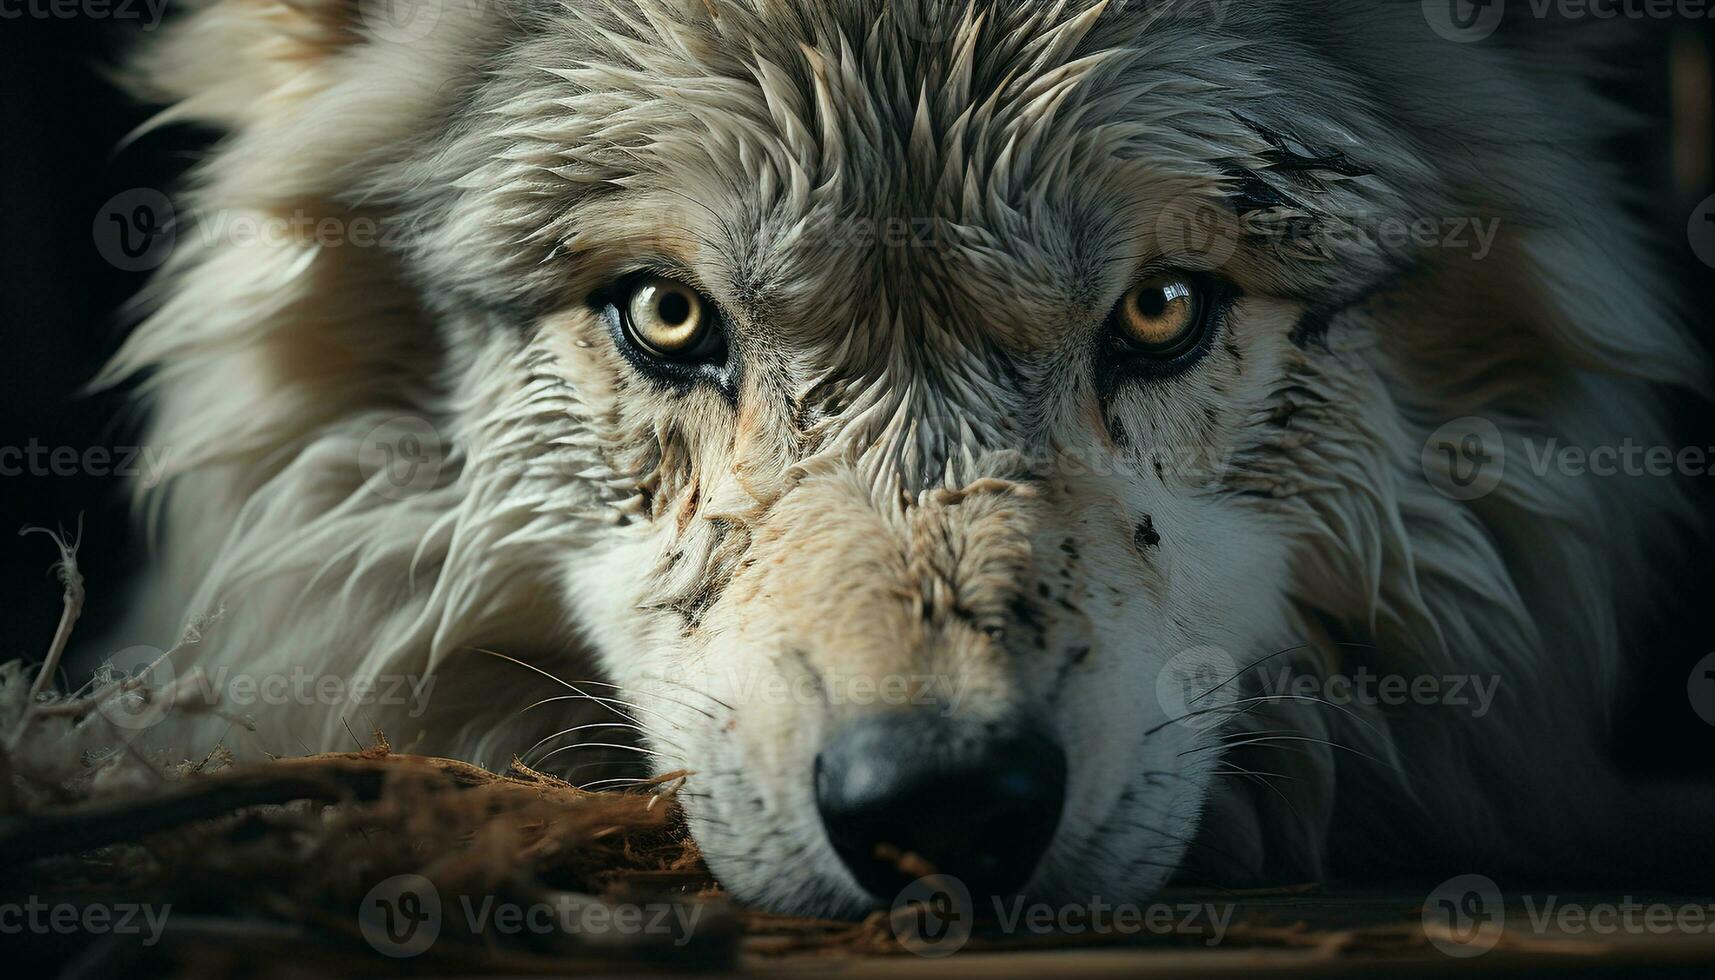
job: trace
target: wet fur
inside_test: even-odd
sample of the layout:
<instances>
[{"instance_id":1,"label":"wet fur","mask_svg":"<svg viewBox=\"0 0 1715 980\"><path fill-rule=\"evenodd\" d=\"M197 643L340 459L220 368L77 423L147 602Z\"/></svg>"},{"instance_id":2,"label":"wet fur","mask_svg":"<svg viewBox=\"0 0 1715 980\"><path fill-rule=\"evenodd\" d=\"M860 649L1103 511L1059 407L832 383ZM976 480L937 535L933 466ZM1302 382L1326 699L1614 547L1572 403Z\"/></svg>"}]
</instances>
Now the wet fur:
<instances>
[{"instance_id":1,"label":"wet fur","mask_svg":"<svg viewBox=\"0 0 1715 980\"><path fill-rule=\"evenodd\" d=\"M1466 504L1438 495L1419 468L1424 437L1447 419L1481 414L1508 434L1580 445L1662 441L1657 386L1706 382L1595 143L1619 118L1586 90L1577 39L1453 45L1427 31L1418 3L980 4L950 21L911 0L737 0L445 3L434 33L408 45L375 38L354 3L217 0L183 18L141 54L133 78L140 91L228 134L177 201L186 226L108 380L136 377L174 472L142 497L161 555L129 642L169 642L186 618L227 609L196 654L203 669L441 674L426 715L319 705L266 716L244 747L284 753L349 743L346 724L379 725L396 743L494 765L580 719L575 701L519 713L563 688L474 649L498 649L559 676L617 683L661 769L689 768L692 827L717 874L743 898L792 912L851 912L865 904L826 844L810 798L809 762L821 737L861 707L753 697L757 678L845 672L955 676L961 716L1002 726L1029 716L1054 730L1071 756L1070 808L1033 890L1123 900L1148 896L1176 869L1228 882L1298 880L1413 861L1457 868L1563 860L1621 821L1600 746L1625 667L1624 618L1684 506L1664 481L1580 479L1513 468L1494 495ZM1288 209L1329 225L1368 214L1500 218L1494 254L1352 244L1318 256L1247 239L1221 269L1244 293L1215 350L1188 375L1102 391L1088 354L1104 313L1139 268L1173 256L1163 230L1189 201L1230 213ZM1264 703L1209 731L1174 725L1154 697L1156 672L1178 651L1212 644L1247 662L1287 650L1294 670L1499 675L1500 699L1486 718ZM656 386L622 358L586 297L644 264L681 269L729 311L741 367L732 391ZM399 232L384 248L239 247L195 229L220 212L378 218ZM358 461L373 428L399 415L431 419L447 453L437 482L401 499L374 491ZM894 216L934 232L927 248L856 247L819 231ZM1266 729L1311 740L1220 752L1219 738ZM1160 463L1183 449L1229 463L1211 480ZM1293 779L1247 781L1222 775L1223 760ZM212 738L187 714L173 738Z\"/></svg>"}]
</instances>

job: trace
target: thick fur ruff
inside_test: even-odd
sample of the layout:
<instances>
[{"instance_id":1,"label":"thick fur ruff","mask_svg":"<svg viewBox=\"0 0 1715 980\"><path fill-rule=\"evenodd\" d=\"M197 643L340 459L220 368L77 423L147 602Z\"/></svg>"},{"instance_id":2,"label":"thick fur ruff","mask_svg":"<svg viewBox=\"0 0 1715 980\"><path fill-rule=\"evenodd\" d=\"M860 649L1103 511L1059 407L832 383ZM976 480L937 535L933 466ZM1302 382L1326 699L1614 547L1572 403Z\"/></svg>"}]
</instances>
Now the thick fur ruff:
<instances>
[{"instance_id":1,"label":"thick fur ruff","mask_svg":"<svg viewBox=\"0 0 1715 980\"><path fill-rule=\"evenodd\" d=\"M1449 419L1487 418L1521 464L1531 445L1660 444L1659 386L1706 384L1597 144L1620 120L1579 80L1591 61L1577 37L1455 45L1427 28L1420 3L932 3L928 0L423 0L428 31L403 39L348 0L215 0L173 25L135 64L140 91L228 134L180 197L178 243L106 380L137 378L172 473L141 496L161 556L127 642L170 643L187 622L224 610L174 674L438 677L426 705L299 703L261 712L239 747L284 753L350 744L346 725L381 727L399 746L494 764L615 705L588 698L521 710L566 689L479 649L498 650L624 703L657 767L692 769L689 817L713 869L741 897L791 911L848 912L867 902L829 850L810 797L809 764L823 736L861 704L756 697L756 678L898 673L951 679L960 716L999 724L1026 715L1053 729L1071 759L1068 812L1032 887L1045 894L1141 898L1177 868L1238 882L1433 862L1596 860L1589 844L1636 817L1601 748L1648 569L1690 515L1666 480L1576 477L1517 464L1487 497L1452 499L1421 448ZM1113 299L1151 263L1189 265L1232 281L1239 296L1208 355L1183 375L1102 391L1086 352ZM663 388L622 358L591 296L636 268L676 269L721 304L743 365L731 390ZM1157 701L1158 678L1184 650L1210 649L1314 679L1356 671L1498 679L1492 711L1341 706L1266 696L1247 675L1220 697L1223 725L1181 726ZM384 228L379 245L234 241L223 222L299 215ZM372 464L378 428L404 416L439 446L429 478L399 494ZM1485 253L1337 232L1378 220L1474 219L1497 232ZM1202 212L1237 220L1226 254L1177 254L1176 222ZM225 719L181 710L151 731L189 750L229 729ZM893 218L934 240L916 249L826 233ZM1223 772L1253 763L1292 781L1236 780ZM1284 217L1309 234L1273 238L1257 229Z\"/></svg>"}]
</instances>

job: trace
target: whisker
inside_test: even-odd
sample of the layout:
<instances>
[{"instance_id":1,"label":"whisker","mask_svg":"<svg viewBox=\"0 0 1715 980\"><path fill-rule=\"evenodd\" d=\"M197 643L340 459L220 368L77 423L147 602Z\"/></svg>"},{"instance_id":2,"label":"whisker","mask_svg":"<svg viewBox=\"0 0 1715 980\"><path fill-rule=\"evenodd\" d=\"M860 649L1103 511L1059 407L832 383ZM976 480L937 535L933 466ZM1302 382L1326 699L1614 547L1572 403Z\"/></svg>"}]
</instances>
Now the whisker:
<instances>
[{"instance_id":1,"label":"whisker","mask_svg":"<svg viewBox=\"0 0 1715 980\"><path fill-rule=\"evenodd\" d=\"M1296 781L1296 777L1275 773L1264 773L1239 767L1231 767L1224 770L1218 770L1215 775L1236 775L1247 777L1250 781L1266 788L1275 794L1298 819L1302 821L1302 815L1291 799L1268 779L1259 777L1266 775ZM1230 763L1223 762L1224 765L1232 766Z\"/></svg>"},{"instance_id":2,"label":"whisker","mask_svg":"<svg viewBox=\"0 0 1715 980\"><path fill-rule=\"evenodd\" d=\"M612 683L580 678L576 683L581 685L602 687L615 690L649 695L703 714L711 719L716 717L702 709L657 692L640 687L627 687ZM649 677L649 680L675 685L681 689L705 697L730 711L735 710L731 705L708 693L677 680L659 676Z\"/></svg>"},{"instance_id":3,"label":"whisker","mask_svg":"<svg viewBox=\"0 0 1715 980\"><path fill-rule=\"evenodd\" d=\"M633 786L652 782L648 778L616 777L594 781L580 785L576 788L586 791L593 791L596 786L614 785Z\"/></svg>"},{"instance_id":4,"label":"whisker","mask_svg":"<svg viewBox=\"0 0 1715 980\"><path fill-rule=\"evenodd\" d=\"M1299 781L1298 777L1292 776L1288 774L1257 770L1236 766L1228 762L1223 761L1223 765L1229 767L1215 771L1215 775L1230 775L1244 777L1265 785L1268 778L1283 779L1294 782Z\"/></svg>"},{"instance_id":5,"label":"whisker","mask_svg":"<svg viewBox=\"0 0 1715 980\"><path fill-rule=\"evenodd\" d=\"M621 704L636 710L643 710L620 700L600 698L589 694L573 684L538 667L503 653L482 648L472 647L476 651L505 660L532 671L573 691L579 696L608 707L617 716L626 721L633 720L611 706L615 703ZM555 699L548 699L529 706L526 710Z\"/></svg>"},{"instance_id":6,"label":"whisker","mask_svg":"<svg viewBox=\"0 0 1715 980\"><path fill-rule=\"evenodd\" d=\"M633 730L644 735L650 734L642 726L628 722L614 722L610 723L593 723L576 726L553 733L542 738L520 754L520 758L528 758L532 753L550 740L581 731L595 729L622 729ZM663 739L659 740L676 750L678 746Z\"/></svg>"},{"instance_id":7,"label":"whisker","mask_svg":"<svg viewBox=\"0 0 1715 980\"><path fill-rule=\"evenodd\" d=\"M677 688L707 699L730 712L737 710L733 705L710 693L678 679L659 675L650 678L650 680L670 684Z\"/></svg>"},{"instance_id":8,"label":"whisker","mask_svg":"<svg viewBox=\"0 0 1715 980\"><path fill-rule=\"evenodd\" d=\"M1200 700L1231 683L1245 673L1279 656L1313 647L1315 643L1305 642L1272 653L1241 668L1224 680L1191 700ZM1334 646L1374 650L1378 649L1373 645L1337 641L1330 644Z\"/></svg>"},{"instance_id":9,"label":"whisker","mask_svg":"<svg viewBox=\"0 0 1715 980\"><path fill-rule=\"evenodd\" d=\"M1311 647L1309 642L1295 645L1272 653L1241 668L1219 683L1189 700L1197 702L1223 688L1247 672L1277 657Z\"/></svg>"},{"instance_id":10,"label":"whisker","mask_svg":"<svg viewBox=\"0 0 1715 980\"><path fill-rule=\"evenodd\" d=\"M1268 734L1263 737L1237 742L1208 745L1180 752L1180 757L1212 749L1231 749L1251 745L1277 744L1291 742L1303 742L1321 745L1351 753L1390 770L1403 774L1403 770L1388 762L1353 747L1331 740L1302 735L1276 734Z\"/></svg>"},{"instance_id":11,"label":"whisker","mask_svg":"<svg viewBox=\"0 0 1715 980\"><path fill-rule=\"evenodd\" d=\"M553 756L564 752L589 748L601 748L633 752L665 762L671 760L662 754L646 748L615 743L585 742L556 748L539 758L538 763L544 762Z\"/></svg>"},{"instance_id":12,"label":"whisker","mask_svg":"<svg viewBox=\"0 0 1715 980\"><path fill-rule=\"evenodd\" d=\"M674 720L663 714L620 699L606 698L580 691L568 683L568 686L579 693L571 695L563 695L542 699L523 708L521 712L531 710L542 705L561 701L586 700L606 706L617 716L629 722L635 720L625 715L612 705L617 705L658 718L670 725L675 724Z\"/></svg>"}]
</instances>

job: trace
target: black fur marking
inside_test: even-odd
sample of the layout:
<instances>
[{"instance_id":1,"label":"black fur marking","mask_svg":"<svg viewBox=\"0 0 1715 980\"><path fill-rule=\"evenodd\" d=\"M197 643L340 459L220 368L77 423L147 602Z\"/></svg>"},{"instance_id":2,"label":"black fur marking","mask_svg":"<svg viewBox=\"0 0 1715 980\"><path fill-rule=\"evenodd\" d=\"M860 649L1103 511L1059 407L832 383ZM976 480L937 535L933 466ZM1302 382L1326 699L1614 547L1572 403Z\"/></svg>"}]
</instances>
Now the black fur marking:
<instances>
[{"instance_id":1,"label":"black fur marking","mask_svg":"<svg viewBox=\"0 0 1715 980\"><path fill-rule=\"evenodd\" d=\"M1296 199L1270 185L1256 172L1242 168L1227 169L1227 176L1238 186L1228 199L1235 214L1241 216L1254 212L1284 207L1298 209L1303 207Z\"/></svg>"},{"instance_id":2,"label":"black fur marking","mask_svg":"<svg viewBox=\"0 0 1715 980\"><path fill-rule=\"evenodd\" d=\"M1308 142L1297 138L1290 141L1286 136L1237 112L1233 112L1233 116L1271 145L1272 150L1264 156L1272 170L1297 174L1330 173L1349 178L1372 176L1373 171L1354 163L1344 152L1331 150L1320 154L1308 149ZM1299 153L1290 146L1291 141L1307 148L1308 153Z\"/></svg>"},{"instance_id":3,"label":"black fur marking","mask_svg":"<svg viewBox=\"0 0 1715 980\"><path fill-rule=\"evenodd\" d=\"M1092 648L1088 646L1078 646L1067 649L1067 659L1057 668L1052 699L1057 700L1069 674L1086 661L1092 652Z\"/></svg>"},{"instance_id":4,"label":"black fur marking","mask_svg":"<svg viewBox=\"0 0 1715 980\"><path fill-rule=\"evenodd\" d=\"M1009 612L1012 620L1036 636L1038 646L1042 645L1042 638L1044 626L1038 606L1022 597L1013 600L1009 606Z\"/></svg>"},{"instance_id":5,"label":"black fur marking","mask_svg":"<svg viewBox=\"0 0 1715 980\"><path fill-rule=\"evenodd\" d=\"M1302 350L1308 350L1313 344L1323 350L1328 350L1326 340L1334 311L1323 309L1310 309L1302 316L1289 335L1290 343Z\"/></svg>"},{"instance_id":6,"label":"black fur marking","mask_svg":"<svg viewBox=\"0 0 1715 980\"><path fill-rule=\"evenodd\" d=\"M1146 550L1158 546L1161 541L1160 534L1156 531L1151 515L1144 515L1143 519L1136 527L1134 534L1134 541L1140 549Z\"/></svg>"}]
</instances>

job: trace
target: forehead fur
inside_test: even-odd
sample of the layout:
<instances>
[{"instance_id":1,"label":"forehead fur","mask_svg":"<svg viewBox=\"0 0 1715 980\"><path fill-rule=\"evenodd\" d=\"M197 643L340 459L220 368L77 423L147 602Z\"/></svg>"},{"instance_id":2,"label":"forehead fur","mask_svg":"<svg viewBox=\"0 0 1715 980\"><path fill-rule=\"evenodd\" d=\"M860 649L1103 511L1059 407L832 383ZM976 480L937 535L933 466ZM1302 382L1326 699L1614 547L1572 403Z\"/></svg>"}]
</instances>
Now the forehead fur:
<instances>
[{"instance_id":1,"label":"forehead fur","mask_svg":"<svg viewBox=\"0 0 1715 980\"><path fill-rule=\"evenodd\" d=\"M736 3L603 0L533 11L433 160L432 198L418 213L436 216L425 250L450 256L439 280L495 301L541 302L584 268L593 278L611 273L610 260L652 260L693 270L723 302L759 313L792 311L794 334L850 329L836 323L855 301L958 328L973 302L988 314L986 328L1018 343L1032 326L1104 307L1119 283L1166 250L1154 235L1163 208L1202 200L1227 208L1238 192L1323 213L1394 203L1384 181L1349 182L1340 165L1292 170L1291 161L1345 159L1351 135L1301 113L1287 136L1265 122L1285 108L1256 63L1262 52L1223 29L1218 5L1018 2L960 6L928 0ZM886 234L932 248L854 248ZM1312 282L1318 270L1272 270L1256 274ZM958 296L937 288L957 281Z\"/></svg>"}]
</instances>

